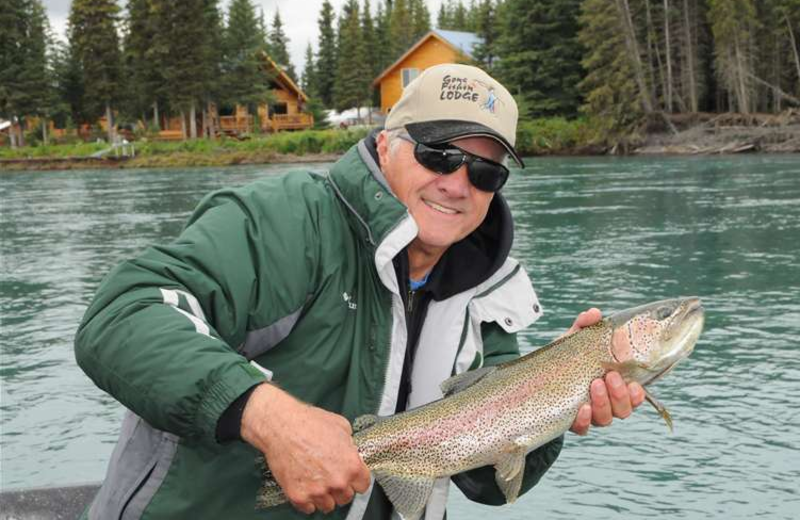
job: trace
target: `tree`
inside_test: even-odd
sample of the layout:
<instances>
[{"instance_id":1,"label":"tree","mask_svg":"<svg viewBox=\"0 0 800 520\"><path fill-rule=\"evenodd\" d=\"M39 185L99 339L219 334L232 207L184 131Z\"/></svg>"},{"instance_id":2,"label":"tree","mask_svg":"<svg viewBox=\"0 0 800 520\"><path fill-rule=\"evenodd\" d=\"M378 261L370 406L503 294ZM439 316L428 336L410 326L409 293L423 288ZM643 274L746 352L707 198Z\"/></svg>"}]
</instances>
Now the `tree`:
<instances>
[{"instance_id":1,"label":"tree","mask_svg":"<svg viewBox=\"0 0 800 520\"><path fill-rule=\"evenodd\" d=\"M430 31L431 29L430 13L424 0L410 0L409 8L413 26L411 38L413 44Z\"/></svg>"},{"instance_id":2,"label":"tree","mask_svg":"<svg viewBox=\"0 0 800 520\"><path fill-rule=\"evenodd\" d=\"M54 80L57 97L64 106L62 114L55 114L63 117L56 122L67 127L70 121L75 125L90 121L90 117L85 107L84 102L85 95L83 81L83 73L80 62L76 59L68 42L56 43L53 54L53 66Z\"/></svg>"},{"instance_id":3,"label":"tree","mask_svg":"<svg viewBox=\"0 0 800 520\"><path fill-rule=\"evenodd\" d=\"M483 0L476 8L477 13L475 23L475 33L481 38L481 42L476 47L474 51L474 58L482 68L490 71L494 68L494 63L497 57L497 41L500 36L499 20L497 14L497 9L492 0Z\"/></svg>"},{"instance_id":4,"label":"tree","mask_svg":"<svg viewBox=\"0 0 800 520\"><path fill-rule=\"evenodd\" d=\"M163 61L165 57L163 53L158 52L158 47L152 43L158 38L158 21L155 16L150 0L129 0L127 8L128 16L128 30L124 39L124 58L126 69L126 75L128 79L129 109L133 114L141 114L142 120L146 119L145 113L151 108L153 112L153 126L157 128L159 124L159 104L163 104L166 99L164 72L165 68Z\"/></svg>"},{"instance_id":5,"label":"tree","mask_svg":"<svg viewBox=\"0 0 800 520\"><path fill-rule=\"evenodd\" d=\"M729 96L729 106L740 113L750 113L753 109L753 93L754 87L752 79L754 75L753 62L754 57L752 52L756 17L755 7L752 0L709 0L709 17L711 21L715 44L715 59L717 74Z\"/></svg>"},{"instance_id":6,"label":"tree","mask_svg":"<svg viewBox=\"0 0 800 520\"><path fill-rule=\"evenodd\" d=\"M39 116L46 127L48 117L55 102L52 90L51 80L52 76L48 61L48 50L50 42L49 25L40 0L4 0L0 5L0 19L3 29L0 33L0 116L12 121L11 136L11 146L25 146L26 116Z\"/></svg>"},{"instance_id":7,"label":"tree","mask_svg":"<svg viewBox=\"0 0 800 520\"><path fill-rule=\"evenodd\" d=\"M627 49L622 23L616 3L605 0L585 0L581 7L581 29L578 36L586 51L582 61L587 75L580 85L585 94L585 104L581 109L594 118L604 139L615 144L625 140L632 133L642 118L642 107L639 90L633 76L633 67Z\"/></svg>"},{"instance_id":8,"label":"tree","mask_svg":"<svg viewBox=\"0 0 800 520\"><path fill-rule=\"evenodd\" d=\"M317 84L319 91L319 96L324 106L329 107L333 106L334 92L334 85L337 68L337 60L336 35L333 26L334 12L331 4L328 0L324 0L318 21L319 33L319 39L318 52L316 62Z\"/></svg>"},{"instance_id":9,"label":"tree","mask_svg":"<svg viewBox=\"0 0 800 520\"><path fill-rule=\"evenodd\" d=\"M364 49L364 56L370 55L372 59L367 59L365 64L366 80L366 91L368 95L367 99L370 106L375 105L375 93L372 87L372 80L377 77L382 70L380 60L374 57L380 54L378 48L380 44L378 38L377 31L372 16L370 1L364 0L364 5L362 10L361 27L361 38ZM371 110L369 115L371 123Z\"/></svg>"},{"instance_id":10,"label":"tree","mask_svg":"<svg viewBox=\"0 0 800 520\"><path fill-rule=\"evenodd\" d=\"M117 100L120 89L121 57L117 25L120 9L114 0L74 0L70 9L68 35L75 58L79 61L84 78L84 104L94 117L105 111L109 143L114 140L114 119L112 107Z\"/></svg>"},{"instance_id":11,"label":"tree","mask_svg":"<svg viewBox=\"0 0 800 520\"><path fill-rule=\"evenodd\" d=\"M225 100L230 103L244 105L251 109L269 99L269 75L265 72L263 58L263 37L259 29L254 7L250 0L233 0L229 6L228 22L224 32L224 46L225 50L224 67L224 82ZM272 55L273 60L280 64L279 59Z\"/></svg>"},{"instance_id":12,"label":"tree","mask_svg":"<svg viewBox=\"0 0 800 520\"><path fill-rule=\"evenodd\" d=\"M295 81L297 76L288 52L288 44L289 40L283 29L283 24L279 12L277 9L273 19L272 30L269 35L269 47L272 59Z\"/></svg>"},{"instance_id":13,"label":"tree","mask_svg":"<svg viewBox=\"0 0 800 520\"><path fill-rule=\"evenodd\" d=\"M414 41L413 34L413 24L409 8L409 4L407 0L395 0L392 4L389 27L389 40L391 48L391 61L395 60L413 45Z\"/></svg>"},{"instance_id":14,"label":"tree","mask_svg":"<svg viewBox=\"0 0 800 520\"><path fill-rule=\"evenodd\" d=\"M511 91L515 91L523 101L523 117L537 117L555 115L576 115L581 102L578 85L583 76L580 62L582 51L578 38L578 21L576 15L581 0L507 0L504 5L502 21L502 35L497 43L497 54L503 57L497 66L498 73Z\"/></svg>"},{"instance_id":15,"label":"tree","mask_svg":"<svg viewBox=\"0 0 800 520\"><path fill-rule=\"evenodd\" d=\"M369 97L370 67L367 60L366 51L362 37L361 23L358 0L348 0L344 7L339 20L338 34L339 38L338 43L339 57L334 88L334 106L339 111L355 107L360 108Z\"/></svg>"},{"instance_id":16,"label":"tree","mask_svg":"<svg viewBox=\"0 0 800 520\"><path fill-rule=\"evenodd\" d=\"M379 0L375 20L375 40L373 56L375 67L375 72L372 77L373 80L385 70L393 61L393 54L389 28L390 28L391 4L386 0L382 2ZM373 89L372 102L373 106L380 106L380 88Z\"/></svg>"}]
</instances>

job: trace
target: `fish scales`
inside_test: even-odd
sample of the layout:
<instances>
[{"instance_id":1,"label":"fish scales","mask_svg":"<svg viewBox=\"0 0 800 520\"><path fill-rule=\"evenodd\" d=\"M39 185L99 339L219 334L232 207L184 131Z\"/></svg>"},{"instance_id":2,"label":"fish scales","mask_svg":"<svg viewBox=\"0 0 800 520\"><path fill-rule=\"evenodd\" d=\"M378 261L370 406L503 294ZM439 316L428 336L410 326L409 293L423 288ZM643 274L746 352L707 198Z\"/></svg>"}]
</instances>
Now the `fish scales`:
<instances>
[{"instance_id":1,"label":"fish scales","mask_svg":"<svg viewBox=\"0 0 800 520\"><path fill-rule=\"evenodd\" d=\"M354 441L363 459L399 513L405 518L416 519L421 513L436 479L487 465L496 466L496 482L509 502L514 502L520 489L526 454L567 431L581 406L588 401L591 382L616 369L626 381L637 381L645 385L661 377L691 352L702 328L703 310L698 298L683 298L657 302L616 313L596 324L559 339L544 347L510 362L454 377L443 383L444 398L411 411L384 418L369 416L358 419L354 427ZM259 506L266 507L286 501L277 485L268 479L258 498ZM648 392L648 399L670 424L667 411Z\"/></svg>"}]
</instances>

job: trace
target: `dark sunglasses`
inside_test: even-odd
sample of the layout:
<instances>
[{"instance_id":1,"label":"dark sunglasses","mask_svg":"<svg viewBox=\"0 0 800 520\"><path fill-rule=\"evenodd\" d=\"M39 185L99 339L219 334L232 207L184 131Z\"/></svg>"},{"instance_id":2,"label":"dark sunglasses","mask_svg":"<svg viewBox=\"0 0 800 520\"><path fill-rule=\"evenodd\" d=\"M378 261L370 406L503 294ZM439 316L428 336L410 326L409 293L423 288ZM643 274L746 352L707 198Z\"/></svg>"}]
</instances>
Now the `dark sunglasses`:
<instances>
[{"instance_id":1,"label":"dark sunglasses","mask_svg":"<svg viewBox=\"0 0 800 520\"><path fill-rule=\"evenodd\" d=\"M416 142L404 136L401 138L415 145L414 150L414 156L418 163L435 173L444 174L450 174L458 170L463 164L467 163L467 171L469 180L477 189L488 192L498 192L507 181L509 174L508 168L502 164L474 155L448 143L433 146Z\"/></svg>"}]
</instances>

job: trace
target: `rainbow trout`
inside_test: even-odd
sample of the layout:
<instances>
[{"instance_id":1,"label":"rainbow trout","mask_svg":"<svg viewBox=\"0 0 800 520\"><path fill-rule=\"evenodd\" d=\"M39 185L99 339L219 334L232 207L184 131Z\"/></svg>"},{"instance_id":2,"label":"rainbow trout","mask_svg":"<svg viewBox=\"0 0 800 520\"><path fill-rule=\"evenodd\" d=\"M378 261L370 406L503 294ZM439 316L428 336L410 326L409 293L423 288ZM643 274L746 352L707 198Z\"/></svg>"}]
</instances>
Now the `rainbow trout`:
<instances>
[{"instance_id":1,"label":"rainbow trout","mask_svg":"<svg viewBox=\"0 0 800 520\"><path fill-rule=\"evenodd\" d=\"M615 313L595 325L559 339L514 361L457 375L441 383L443 398L419 408L388 417L363 416L354 423L354 441L363 459L397 511L407 520L421 516L436 479L490 464L496 468L495 480L509 503L515 501L521 488L526 454L565 433L571 426L581 405L589 402L590 382L615 369L628 382L636 381L644 385L655 382L691 353L703 327L704 311L697 297L661 301ZM262 508L284 503L286 498L267 470L264 487L260 490L257 503ZM646 398L672 428L671 418L662 404L646 391Z\"/></svg>"}]
</instances>

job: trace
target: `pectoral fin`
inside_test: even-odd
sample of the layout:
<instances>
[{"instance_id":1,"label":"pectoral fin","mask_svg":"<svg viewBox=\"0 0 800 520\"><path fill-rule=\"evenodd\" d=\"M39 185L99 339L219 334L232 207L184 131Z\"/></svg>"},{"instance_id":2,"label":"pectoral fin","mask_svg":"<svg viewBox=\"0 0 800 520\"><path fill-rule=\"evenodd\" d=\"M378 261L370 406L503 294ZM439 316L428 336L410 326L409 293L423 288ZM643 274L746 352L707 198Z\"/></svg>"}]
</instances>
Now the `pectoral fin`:
<instances>
[{"instance_id":1,"label":"pectoral fin","mask_svg":"<svg viewBox=\"0 0 800 520\"><path fill-rule=\"evenodd\" d=\"M670 432L673 432L673 422L670 414L664 405L659 401L646 389L644 389L645 393L645 397L648 402L653 406L666 423L670 430Z\"/></svg>"},{"instance_id":2,"label":"pectoral fin","mask_svg":"<svg viewBox=\"0 0 800 520\"><path fill-rule=\"evenodd\" d=\"M376 480L383 489L394 507L404 520L417 520L423 512L436 480L423 477L404 475L396 475L375 471L374 473Z\"/></svg>"},{"instance_id":3,"label":"pectoral fin","mask_svg":"<svg viewBox=\"0 0 800 520\"><path fill-rule=\"evenodd\" d=\"M498 486L505 496L508 503L513 503L518 497L521 487L524 472L526 451L524 447L519 447L515 446L513 450L503 453L500 459L495 465L496 472L495 479Z\"/></svg>"}]
</instances>

